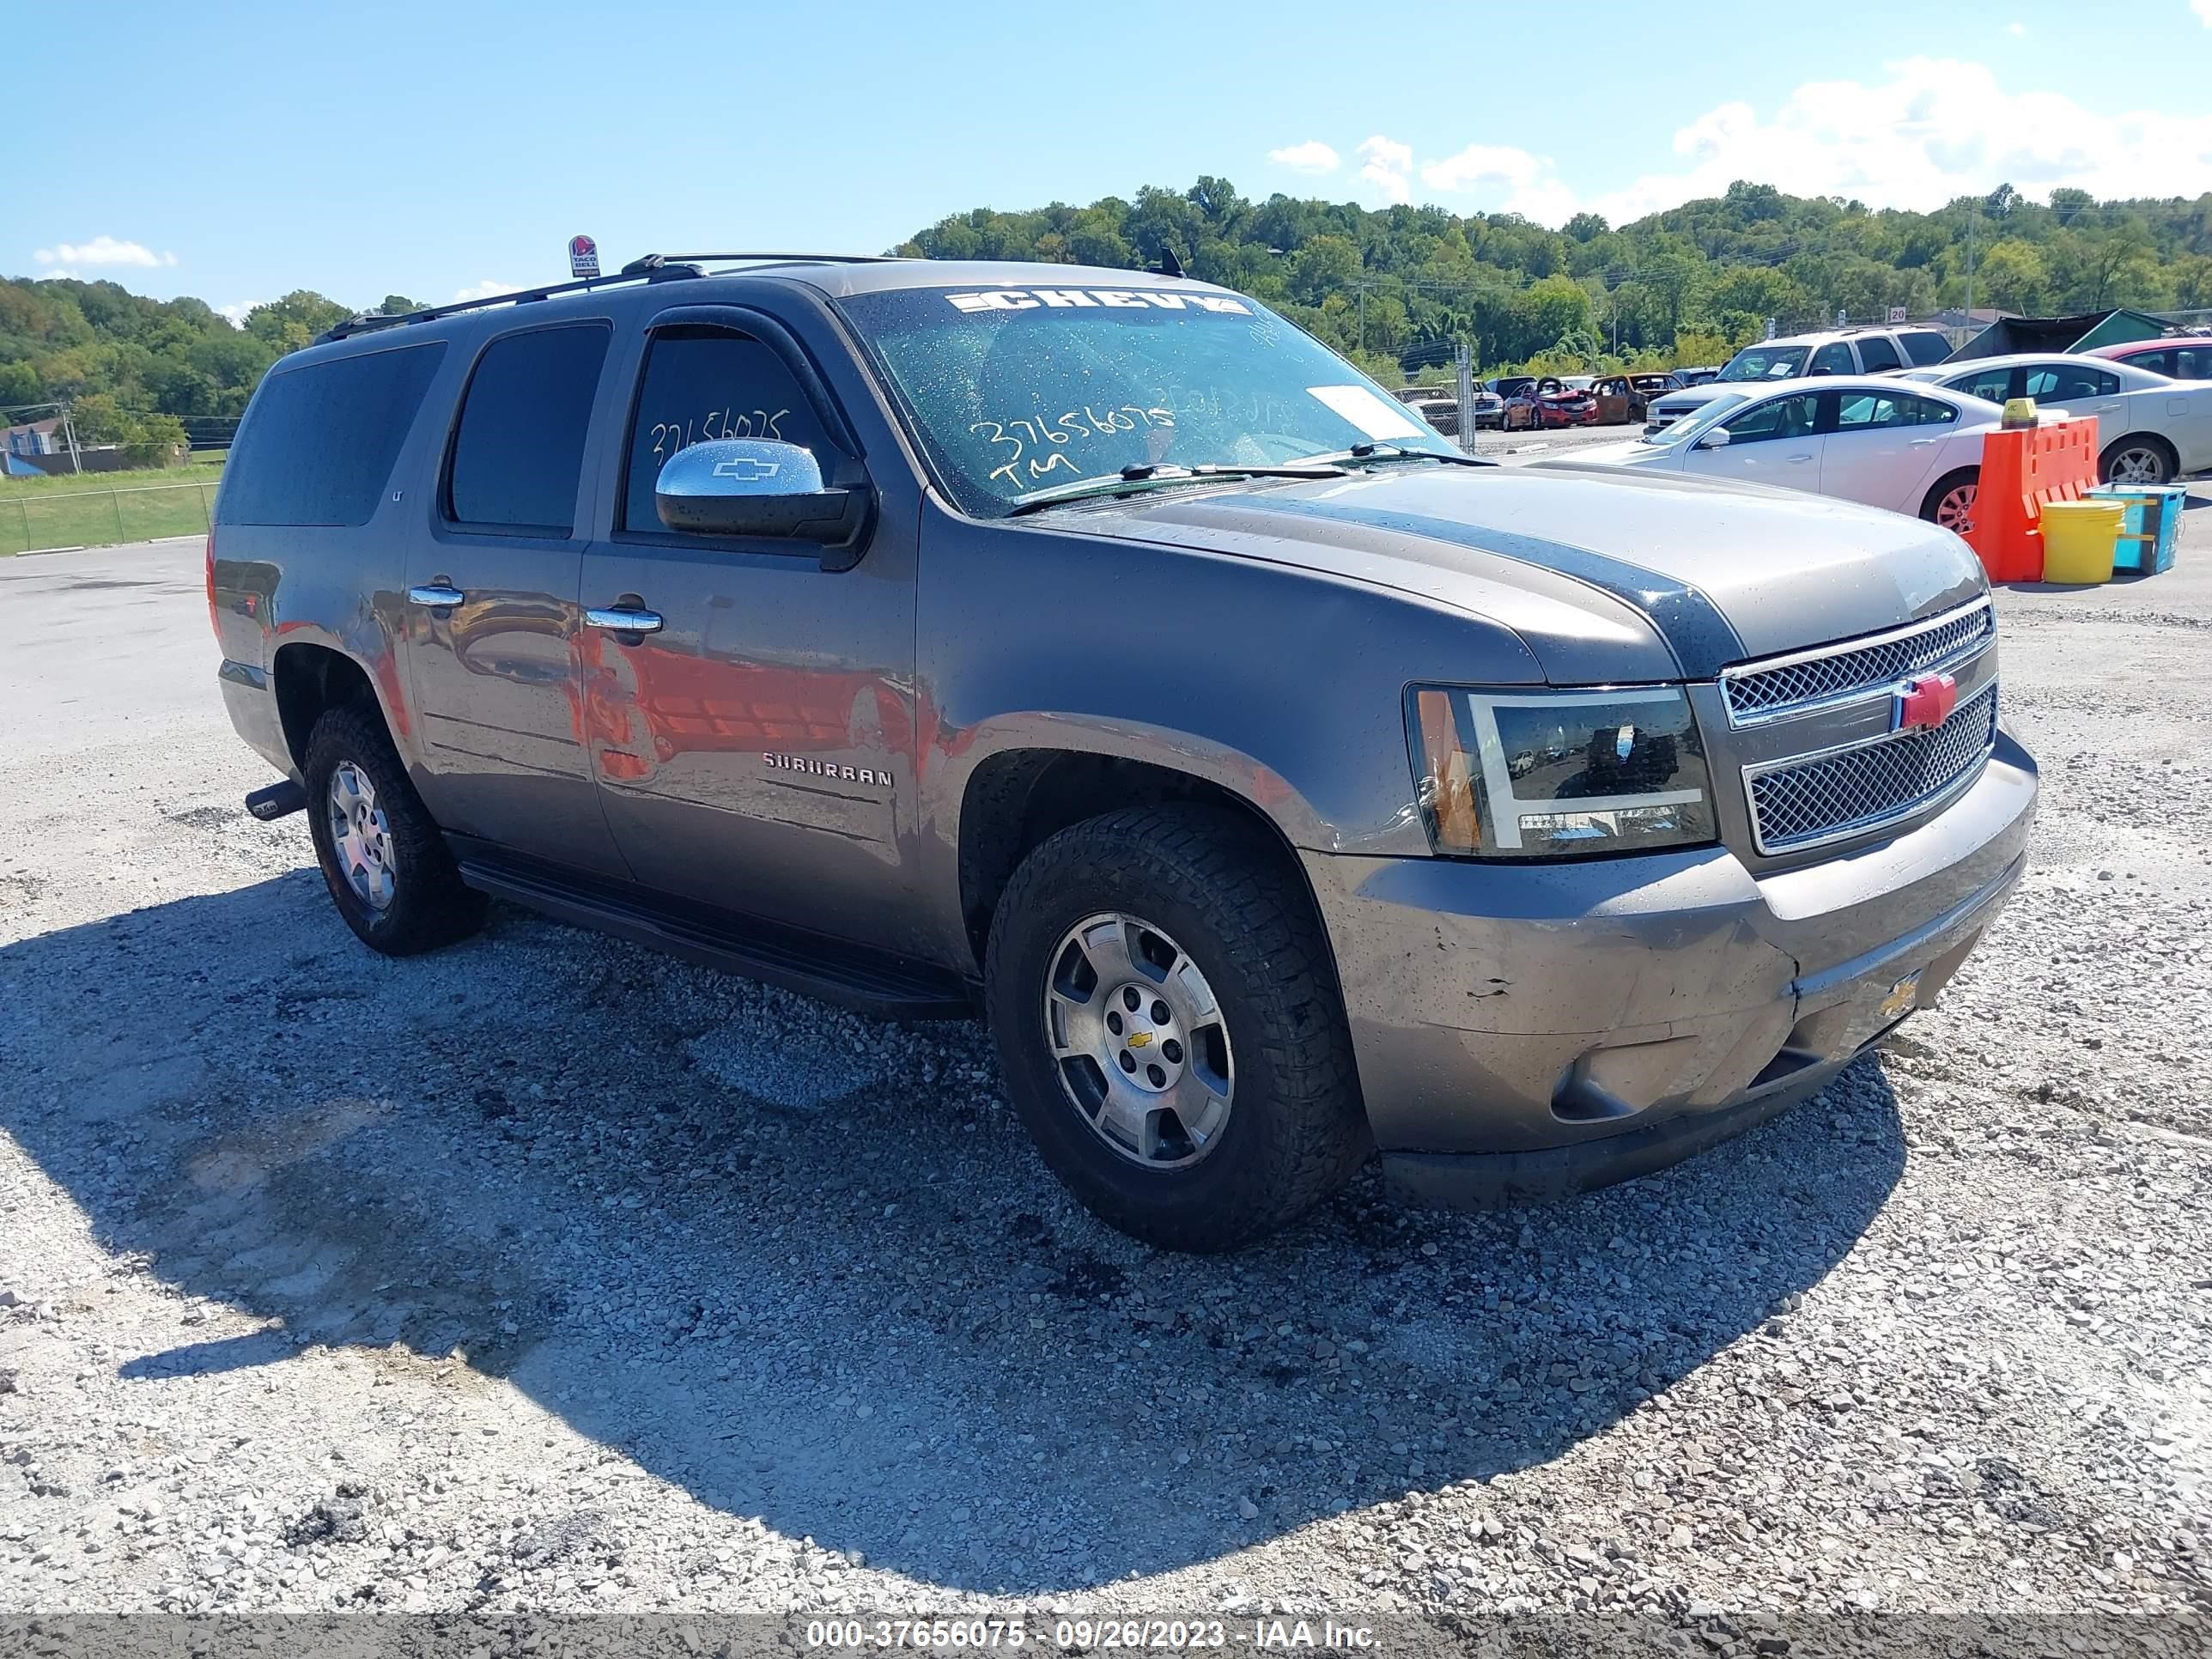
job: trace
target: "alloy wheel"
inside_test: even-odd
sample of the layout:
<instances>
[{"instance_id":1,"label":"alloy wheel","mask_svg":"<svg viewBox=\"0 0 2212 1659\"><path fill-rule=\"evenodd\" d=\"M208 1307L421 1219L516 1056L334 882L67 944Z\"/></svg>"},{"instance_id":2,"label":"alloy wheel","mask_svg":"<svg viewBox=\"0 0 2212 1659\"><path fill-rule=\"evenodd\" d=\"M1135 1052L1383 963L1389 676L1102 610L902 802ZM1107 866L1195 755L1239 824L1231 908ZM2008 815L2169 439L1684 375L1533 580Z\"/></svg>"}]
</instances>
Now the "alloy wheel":
<instances>
[{"instance_id":1,"label":"alloy wheel","mask_svg":"<svg viewBox=\"0 0 2212 1659\"><path fill-rule=\"evenodd\" d=\"M1138 917L1100 912L1069 928L1048 958L1042 1001L1043 1030L1066 1099L1093 1132L1122 1157L1149 1170L1170 1170L1194 1164L1218 1146L1231 1111L1234 1085L1233 1061L1225 1018L1206 977L1192 957L1162 929Z\"/></svg>"},{"instance_id":2,"label":"alloy wheel","mask_svg":"<svg viewBox=\"0 0 2212 1659\"><path fill-rule=\"evenodd\" d=\"M2148 445L2135 445L2122 450L2112 456L2109 468L2109 482L2116 483L2153 484L2164 483L2166 477L2165 459L2161 453Z\"/></svg>"},{"instance_id":3,"label":"alloy wheel","mask_svg":"<svg viewBox=\"0 0 2212 1659\"><path fill-rule=\"evenodd\" d=\"M361 901L379 915L388 909L397 894L391 826L378 803L374 784L364 771L351 762L342 762L332 772L327 793L326 810L333 854L341 872Z\"/></svg>"},{"instance_id":4,"label":"alloy wheel","mask_svg":"<svg viewBox=\"0 0 2212 1659\"><path fill-rule=\"evenodd\" d=\"M1940 526L1962 535L1972 530L1975 501L1978 493L1978 484L1971 483L1958 485L1945 493L1937 502L1934 521Z\"/></svg>"}]
</instances>

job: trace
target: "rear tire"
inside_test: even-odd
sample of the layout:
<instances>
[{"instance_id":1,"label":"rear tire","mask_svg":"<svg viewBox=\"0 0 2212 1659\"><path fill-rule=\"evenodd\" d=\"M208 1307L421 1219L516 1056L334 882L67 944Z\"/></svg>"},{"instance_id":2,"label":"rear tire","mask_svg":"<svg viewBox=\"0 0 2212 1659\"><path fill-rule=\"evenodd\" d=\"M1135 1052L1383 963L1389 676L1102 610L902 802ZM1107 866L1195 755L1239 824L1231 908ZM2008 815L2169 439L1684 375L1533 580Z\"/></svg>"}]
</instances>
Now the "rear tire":
<instances>
[{"instance_id":1,"label":"rear tire","mask_svg":"<svg viewBox=\"0 0 2212 1659\"><path fill-rule=\"evenodd\" d=\"M2130 434L2108 446L2100 458L2100 479L2102 483L2161 485L2171 482L2178 469L2177 458L2163 441L2152 435Z\"/></svg>"},{"instance_id":2,"label":"rear tire","mask_svg":"<svg viewBox=\"0 0 2212 1659\"><path fill-rule=\"evenodd\" d=\"M469 936L483 927L485 896L465 885L440 832L409 779L380 714L371 704L356 703L325 711L311 731L303 771L312 841L330 893L343 919L362 941L388 957L419 954Z\"/></svg>"},{"instance_id":3,"label":"rear tire","mask_svg":"<svg viewBox=\"0 0 2212 1659\"><path fill-rule=\"evenodd\" d=\"M986 1005L1013 1103L1045 1161L1085 1206L1113 1227L1159 1248L1205 1253L1234 1249L1279 1229L1333 1194L1358 1170L1370 1146L1346 1019L1323 933L1297 872L1251 826L1221 809L1178 805L1128 809L1082 823L1047 839L1018 867L996 907L986 958Z\"/></svg>"},{"instance_id":4,"label":"rear tire","mask_svg":"<svg viewBox=\"0 0 2212 1659\"><path fill-rule=\"evenodd\" d=\"M1919 514L1923 519L1963 535L1972 527L1974 503L1978 494L1978 467L1959 468L1936 481L1923 498Z\"/></svg>"}]
</instances>

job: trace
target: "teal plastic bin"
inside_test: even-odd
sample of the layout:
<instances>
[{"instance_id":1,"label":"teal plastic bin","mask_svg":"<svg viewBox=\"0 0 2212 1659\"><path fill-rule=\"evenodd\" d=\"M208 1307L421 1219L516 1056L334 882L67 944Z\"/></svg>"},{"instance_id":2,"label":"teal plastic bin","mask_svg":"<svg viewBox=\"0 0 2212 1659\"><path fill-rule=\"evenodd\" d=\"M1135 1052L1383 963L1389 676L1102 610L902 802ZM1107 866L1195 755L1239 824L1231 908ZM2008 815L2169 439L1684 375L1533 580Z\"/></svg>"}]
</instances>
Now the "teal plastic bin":
<instances>
[{"instance_id":1,"label":"teal plastic bin","mask_svg":"<svg viewBox=\"0 0 2212 1659\"><path fill-rule=\"evenodd\" d=\"M2147 575L2171 569L2187 490L2177 485L2105 484L2094 487L2088 493L2092 497L2120 501L2126 509L2120 540L2115 551L2115 570L2135 569Z\"/></svg>"}]
</instances>

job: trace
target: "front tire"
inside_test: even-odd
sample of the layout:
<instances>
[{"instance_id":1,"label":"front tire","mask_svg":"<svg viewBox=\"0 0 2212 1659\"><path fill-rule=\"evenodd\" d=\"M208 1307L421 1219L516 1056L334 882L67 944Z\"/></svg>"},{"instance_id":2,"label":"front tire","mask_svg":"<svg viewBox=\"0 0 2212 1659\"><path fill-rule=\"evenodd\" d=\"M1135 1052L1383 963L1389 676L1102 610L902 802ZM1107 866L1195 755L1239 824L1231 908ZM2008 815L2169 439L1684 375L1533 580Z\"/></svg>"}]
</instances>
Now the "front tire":
<instances>
[{"instance_id":1,"label":"front tire","mask_svg":"<svg viewBox=\"0 0 2212 1659\"><path fill-rule=\"evenodd\" d=\"M1277 1230L1324 1200L1355 1173L1370 1147L1347 1028L1323 933L1297 871L1254 829L1222 810L1180 805L1124 810L1063 830L1031 852L1008 884L994 913L986 962L986 1004L1013 1103L1045 1161L1082 1203L1113 1227L1162 1249L1205 1252L1232 1249Z\"/></svg>"},{"instance_id":2,"label":"front tire","mask_svg":"<svg viewBox=\"0 0 2212 1659\"><path fill-rule=\"evenodd\" d=\"M393 957L417 954L465 938L482 927L486 905L484 896L464 885L439 830L410 782L379 713L370 705L358 703L327 710L310 734L303 771L313 843L334 904L353 933L373 949Z\"/></svg>"},{"instance_id":3,"label":"front tire","mask_svg":"<svg viewBox=\"0 0 2212 1659\"><path fill-rule=\"evenodd\" d=\"M1962 536L1972 529L1978 483L1978 466L1957 469L1937 480L1924 495L1918 516Z\"/></svg>"}]
</instances>

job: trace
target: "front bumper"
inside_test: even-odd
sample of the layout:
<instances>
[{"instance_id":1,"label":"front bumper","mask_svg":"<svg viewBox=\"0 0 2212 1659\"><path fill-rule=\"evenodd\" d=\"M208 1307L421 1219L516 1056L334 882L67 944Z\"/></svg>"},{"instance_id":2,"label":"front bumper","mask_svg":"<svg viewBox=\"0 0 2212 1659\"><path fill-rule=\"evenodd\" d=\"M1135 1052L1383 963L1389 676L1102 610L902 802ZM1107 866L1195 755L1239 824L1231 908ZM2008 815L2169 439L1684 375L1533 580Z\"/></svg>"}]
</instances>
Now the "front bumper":
<instances>
[{"instance_id":1,"label":"front bumper","mask_svg":"<svg viewBox=\"0 0 2212 1659\"><path fill-rule=\"evenodd\" d=\"M2020 875L2038 787L2033 761L2003 737L1976 785L1936 817L1875 847L1759 877L1723 848L1542 866L1306 854L1304 861L1336 954L1370 1127L1395 1185L1429 1200L1485 1202L1582 1191L1662 1167L1750 1126L1820 1088L1893 1024L1932 1000L1975 945Z\"/></svg>"}]
</instances>

